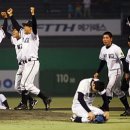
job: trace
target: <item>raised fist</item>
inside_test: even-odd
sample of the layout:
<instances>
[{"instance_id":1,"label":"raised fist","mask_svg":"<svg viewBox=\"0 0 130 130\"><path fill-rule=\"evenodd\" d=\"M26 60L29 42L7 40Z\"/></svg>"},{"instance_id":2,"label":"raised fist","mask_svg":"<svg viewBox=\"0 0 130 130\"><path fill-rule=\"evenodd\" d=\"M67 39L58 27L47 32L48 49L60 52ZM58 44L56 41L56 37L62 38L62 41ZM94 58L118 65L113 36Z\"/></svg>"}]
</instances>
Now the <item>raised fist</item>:
<instances>
[{"instance_id":1,"label":"raised fist","mask_svg":"<svg viewBox=\"0 0 130 130\"><path fill-rule=\"evenodd\" d=\"M1 16L4 18L8 18L7 13L5 12L1 12Z\"/></svg>"},{"instance_id":2,"label":"raised fist","mask_svg":"<svg viewBox=\"0 0 130 130\"><path fill-rule=\"evenodd\" d=\"M11 8L7 10L7 14L10 16L14 15L13 14L13 9Z\"/></svg>"},{"instance_id":3,"label":"raised fist","mask_svg":"<svg viewBox=\"0 0 130 130\"><path fill-rule=\"evenodd\" d=\"M33 16L35 13L35 8L34 7L30 7L30 11Z\"/></svg>"}]
</instances>

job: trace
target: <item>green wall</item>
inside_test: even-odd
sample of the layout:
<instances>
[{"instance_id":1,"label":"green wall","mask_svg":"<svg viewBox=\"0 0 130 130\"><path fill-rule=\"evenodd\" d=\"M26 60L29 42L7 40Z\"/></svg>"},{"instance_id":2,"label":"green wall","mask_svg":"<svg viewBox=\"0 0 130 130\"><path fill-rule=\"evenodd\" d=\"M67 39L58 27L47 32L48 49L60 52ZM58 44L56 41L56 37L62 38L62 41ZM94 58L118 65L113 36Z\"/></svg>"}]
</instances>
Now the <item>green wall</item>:
<instances>
[{"instance_id":1,"label":"green wall","mask_svg":"<svg viewBox=\"0 0 130 130\"><path fill-rule=\"evenodd\" d=\"M98 57L100 50L100 48L42 48L39 50L40 64L40 81L39 79L40 84L40 88L46 92L47 93L53 96L71 96L74 94L79 82L81 79L93 76L93 75L97 68L99 63ZM0 65L0 69L6 69L4 70L11 69L17 69L17 63L14 49L10 48L11 49L0 49L0 61L1 61ZM107 82L107 73L106 69L105 69L100 78Z\"/></svg>"}]
</instances>

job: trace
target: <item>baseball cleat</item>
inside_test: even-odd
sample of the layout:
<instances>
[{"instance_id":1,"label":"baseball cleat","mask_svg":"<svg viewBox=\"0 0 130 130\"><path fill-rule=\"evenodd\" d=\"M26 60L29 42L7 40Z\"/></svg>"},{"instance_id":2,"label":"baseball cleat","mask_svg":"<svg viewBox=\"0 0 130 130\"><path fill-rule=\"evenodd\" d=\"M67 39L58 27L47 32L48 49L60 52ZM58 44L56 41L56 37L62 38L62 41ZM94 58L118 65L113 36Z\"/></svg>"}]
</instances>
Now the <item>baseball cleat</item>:
<instances>
[{"instance_id":1,"label":"baseball cleat","mask_svg":"<svg viewBox=\"0 0 130 130\"><path fill-rule=\"evenodd\" d=\"M34 99L34 100L29 102L29 108L31 111L34 107L38 102L38 101Z\"/></svg>"},{"instance_id":2,"label":"baseball cleat","mask_svg":"<svg viewBox=\"0 0 130 130\"><path fill-rule=\"evenodd\" d=\"M49 97L43 101L45 105L45 109L47 112L50 108L50 104L52 101L53 100Z\"/></svg>"},{"instance_id":3,"label":"baseball cleat","mask_svg":"<svg viewBox=\"0 0 130 130\"><path fill-rule=\"evenodd\" d=\"M26 105L21 102L20 103L16 108L15 106L14 110L27 110L28 109Z\"/></svg>"},{"instance_id":4,"label":"baseball cleat","mask_svg":"<svg viewBox=\"0 0 130 130\"><path fill-rule=\"evenodd\" d=\"M130 116L130 109L129 109L124 112L125 113L120 114L120 116Z\"/></svg>"},{"instance_id":5,"label":"baseball cleat","mask_svg":"<svg viewBox=\"0 0 130 130\"><path fill-rule=\"evenodd\" d=\"M71 122L74 122L77 116L74 114L73 114L71 118L70 117Z\"/></svg>"}]
</instances>

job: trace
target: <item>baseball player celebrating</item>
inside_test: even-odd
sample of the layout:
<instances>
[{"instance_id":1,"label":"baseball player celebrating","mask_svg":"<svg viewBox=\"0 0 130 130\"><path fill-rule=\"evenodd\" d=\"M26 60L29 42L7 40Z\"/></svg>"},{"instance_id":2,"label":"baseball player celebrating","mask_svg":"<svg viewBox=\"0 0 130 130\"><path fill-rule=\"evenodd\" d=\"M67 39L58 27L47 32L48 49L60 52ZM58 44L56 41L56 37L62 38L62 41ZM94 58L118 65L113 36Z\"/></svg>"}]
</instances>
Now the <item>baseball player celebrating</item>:
<instances>
[{"instance_id":1,"label":"baseball player celebrating","mask_svg":"<svg viewBox=\"0 0 130 130\"><path fill-rule=\"evenodd\" d=\"M35 16L35 8L33 7L31 7L30 10L32 17L32 21L28 21L25 23L23 23L23 30L19 25L13 17L13 10L11 9L8 10L8 13L12 21L13 26L19 31L21 31L22 45L22 59L24 60L25 64L24 69L22 74L22 78L20 83L20 87L22 91L22 103L24 103L20 106L18 107L21 109L26 109L27 105L28 94L29 92L34 94L41 98L42 99L44 103L46 108L44 109L48 110L50 106L51 98L46 96L33 84L34 80L35 77L39 70L39 61L38 56L39 42L39 38L37 32L37 24Z\"/></svg>"},{"instance_id":2,"label":"baseball player celebrating","mask_svg":"<svg viewBox=\"0 0 130 130\"><path fill-rule=\"evenodd\" d=\"M5 30L4 31L6 35L11 41L12 43L15 47L16 55L17 55L17 59L19 66L18 70L16 74L15 81L15 86L16 92L17 90L20 95L21 93L20 84L22 76L23 68L24 68L24 64L22 60L22 40L18 31L14 28L13 27L12 36L11 35L11 34L7 32L7 25L8 27L7 19L8 17L6 12L1 12L1 16L5 19L6 23L5 21L6 24L3 26L5 26ZM35 104L39 101L33 99L29 94L29 109L33 109L34 105L37 105ZM23 103L21 101L20 104L18 106ZM17 109L17 107L14 108Z\"/></svg>"},{"instance_id":3,"label":"baseball player celebrating","mask_svg":"<svg viewBox=\"0 0 130 130\"><path fill-rule=\"evenodd\" d=\"M4 37L5 39L5 32L7 29L7 25L6 27L7 23L7 15L6 17L4 12L1 12L1 15L4 16L5 19L4 20L3 26L0 27L0 44L2 41ZM9 107L6 97L2 94L0 94L0 109L9 109Z\"/></svg>"},{"instance_id":4,"label":"baseball player celebrating","mask_svg":"<svg viewBox=\"0 0 130 130\"><path fill-rule=\"evenodd\" d=\"M107 119L108 121L109 115L109 107L107 98L106 94L106 90L104 88L104 83L100 81L98 80L100 79L87 78L89 79L84 79L80 82L74 97L72 107L73 116L71 117L71 121L75 122L90 123L88 122L99 123L104 123ZM92 106L92 104L96 95L96 93L99 93L101 95L104 102L104 106L105 112L100 109L96 107Z\"/></svg>"},{"instance_id":5,"label":"baseball player celebrating","mask_svg":"<svg viewBox=\"0 0 130 130\"><path fill-rule=\"evenodd\" d=\"M8 104L7 99L3 94L0 94L0 109L10 109Z\"/></svg>"},{"instance_id":6,"label":"baseball player celebrating","mask_svg":"<svg viewBox=\"0 0 130 130\"><path fill-rule=\"evenodd\" d=\"M4 37L5 39L5 32L7 28L6 24L7 22L7 18L6 15L4 21L3 26L0 26L0 44L2 41ZM1 12L1 15L5 15L5 13L3 12Z\"/></svg>"},{"instance_id":7,"label":"baseball player celebrating","mask_svg":"<svg viewBox=\"0 0 130 130\"><path fill-rule=\"evenodd\" d=\"M103 68L106 62L107 64L108 69L108 73L109 81L106 89L106 93L108 97L109 101L109 103L113 96L113 91L116 94L124 106L125 108L125 112L120 116L130 116L130 108L128 103L127 98L125 94L121 89L121 81L123 74L123 69L125 73L125 78L128 78L128 68L125 59L125 57L120 47L112 43L112 33L110 32L106 32L103 34L103 38L102 40L104 45L101 49L100 53L99 58L101 61L99 67L97 71L94 75L95 79L96 78L100 75L99 74ZM103 108L105 106L102 106L102 110Z\"/></svg>"}]
</instances>

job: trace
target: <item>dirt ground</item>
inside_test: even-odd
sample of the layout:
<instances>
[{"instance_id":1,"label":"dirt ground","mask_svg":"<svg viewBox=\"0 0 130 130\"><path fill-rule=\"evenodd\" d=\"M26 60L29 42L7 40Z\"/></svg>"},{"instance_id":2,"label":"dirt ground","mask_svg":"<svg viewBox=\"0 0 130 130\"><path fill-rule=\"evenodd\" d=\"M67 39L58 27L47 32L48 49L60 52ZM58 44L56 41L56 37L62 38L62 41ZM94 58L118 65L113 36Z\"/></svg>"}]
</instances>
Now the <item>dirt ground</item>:
<instances>
[{"instance_id":1,"label":"dirt ground","mask_svg":"<svg viewBox=\"0 0 130 130\"><path fill-rule=\"evenodd\" d=\"M68 121L70 118L71 114L65 112L61 112L49 111L41 110L35 109L37 110L0 110L0 120L25 120L40 119L47 120L52 121L50 120L56 121L60 120L60 121L64 120L62 121Z\"/></svg>"}]
</instances>

